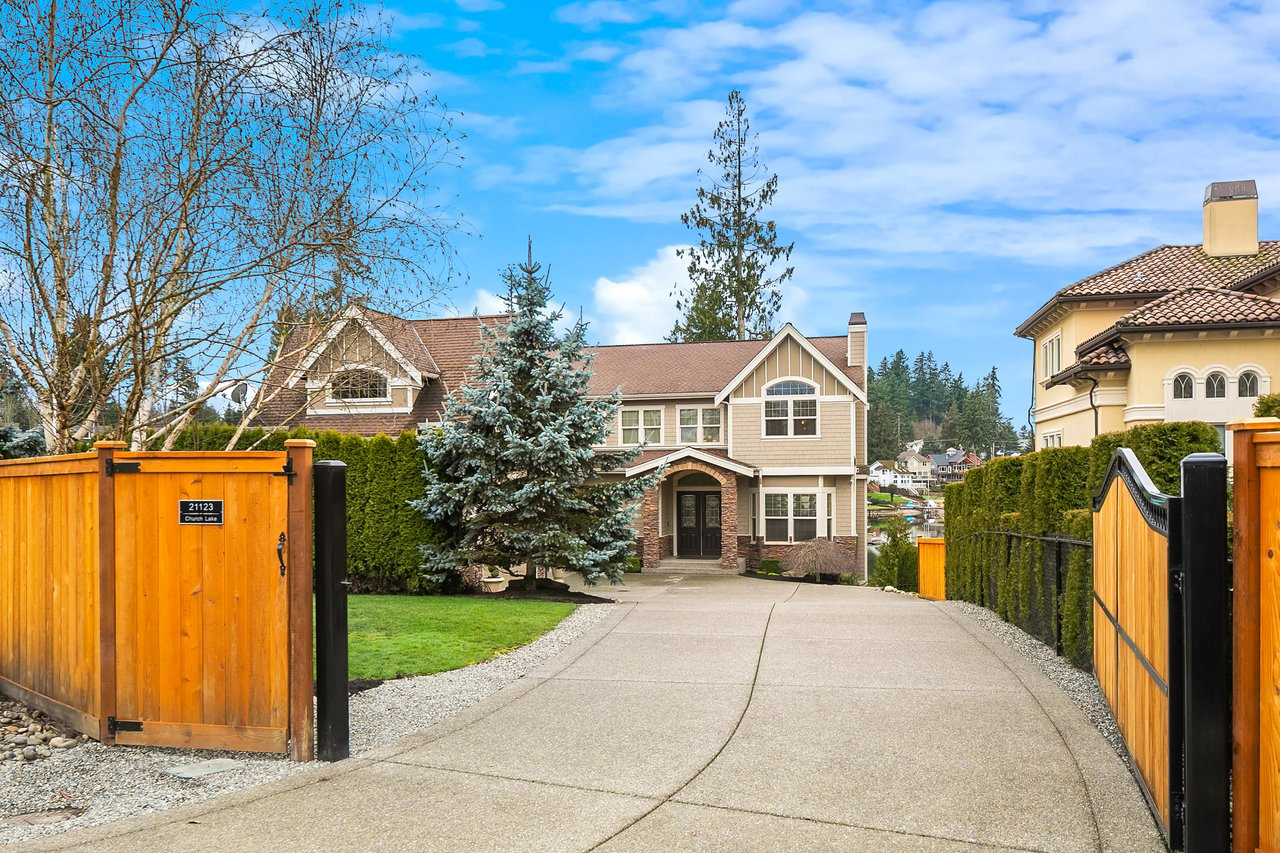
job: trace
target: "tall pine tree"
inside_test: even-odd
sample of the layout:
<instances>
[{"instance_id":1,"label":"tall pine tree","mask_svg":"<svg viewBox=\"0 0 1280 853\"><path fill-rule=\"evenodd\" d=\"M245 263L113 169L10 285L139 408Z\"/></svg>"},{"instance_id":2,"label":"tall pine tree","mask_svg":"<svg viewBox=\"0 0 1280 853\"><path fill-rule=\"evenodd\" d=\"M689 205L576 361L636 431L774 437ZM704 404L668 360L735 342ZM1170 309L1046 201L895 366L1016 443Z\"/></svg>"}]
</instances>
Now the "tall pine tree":
<instances>
[{"instance_id":1,"label":"tall pine tree","mask_svg":"<svg viewBox=\"0 0 1280 853\"><path fill-rule=\"evenodd\" d=\"M656 475L619 481L601 478L602 471L622 468L639 454L639 449L598 458L592 447L603 443L615 421L621 398L616 393L604 399L587 395L592 355L584 350L585 323L581 320L562 336L554 329L562 313L548 309L549 285L530 249L528 261L506 271L508 319L493 329L485 328L473 377L447 402L442 428L420 440L426 455L424 498L414 505L443 531L440 541L424 548L425 570L439 580L469 564L509 569L523 563L530 583L540 567L580 571L591 585L603 577L619 582L634 539L632 523L642 491L656 483Z\"/></svg>"},{"instance_id":2,"label":"tall pine tree","mask_svg":"<svg viewBox=\"0 0 1280 853\"><path fill-rule=\"evenodd\" d=\"M713 137L715 145L708 153L708 160L717 174L709 179L709 186L699 186L694 207L680 218L685 226L700 234L700 243L678 253L688 259L689 290L675 292L677 309L683 314L667 339L674 341L692 341L766 338L772 335L773 320L781 304L780 285L794 274L791 266L770 277L769 272L777 260L789 260L794 244L780 245L774 221L761 218L777 191L777 174L768 176L750 127L745 101L737 89L729 93L725 119L718 124Z\"/></svg>"}]
</instances>

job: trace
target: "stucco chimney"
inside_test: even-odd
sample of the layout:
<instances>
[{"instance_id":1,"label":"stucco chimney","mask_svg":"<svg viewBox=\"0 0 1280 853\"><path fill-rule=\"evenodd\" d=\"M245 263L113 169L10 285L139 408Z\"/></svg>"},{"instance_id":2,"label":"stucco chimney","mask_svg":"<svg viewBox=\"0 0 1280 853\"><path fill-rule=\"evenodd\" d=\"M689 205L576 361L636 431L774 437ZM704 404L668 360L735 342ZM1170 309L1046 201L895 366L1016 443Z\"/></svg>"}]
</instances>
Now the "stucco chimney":
<instances>
[{"instance_id":1,"label":"stucco chimney","mask_svg":"<svg viewBox=\"0 0 1280 853\"><path fill-rule=\"evenodd\" d=\"M1258 198L1255 180L1215 182L1206 187L1203 204L1204 253L1212 257L1250 256L1258 253Z\"/></svg>"},{"instance_id":2,"label":"stucco chimney","mask_svg":"<svg viewBox=\"0 0 1280 853\"><path fill-rule=\"evenodd\" d=\"M847 358L847 366L861 366L865 367L867 355L866 348L866 322L865 315L861 312L853 312L850 317L848 327Z\"/></svg>"}]
</instances>

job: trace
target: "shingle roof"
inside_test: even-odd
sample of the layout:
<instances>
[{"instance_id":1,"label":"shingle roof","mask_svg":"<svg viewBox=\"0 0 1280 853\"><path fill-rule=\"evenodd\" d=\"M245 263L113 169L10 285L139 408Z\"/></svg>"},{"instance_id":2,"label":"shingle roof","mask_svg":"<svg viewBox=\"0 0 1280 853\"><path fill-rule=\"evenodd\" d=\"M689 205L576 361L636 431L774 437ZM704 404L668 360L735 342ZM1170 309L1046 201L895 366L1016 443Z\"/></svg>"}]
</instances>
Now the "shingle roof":
<instances>
[{"instance_id":1,"label":"shingle roof","mask_svg":"<svg viewBox=\"0 0 1280 853\"><path fill-rule=\"evenodd\" d=\"M1025 336L1030 327L1059 303L1104 297L1117 298L1135 298L1157 296L1190 286L1230 289L1271 273L1280 274L1280 241L1260 241L1258 253L1250 256L1232 257L1212 257L1204 253L1202 245L1163 245L1073 283L1061 289L1017 329L1017 334Z\"/></svg>"},{"instance_id":2,"label":"shingle roof","mask_svg":"<svg viewBox=\"0 0 1280 853\"><path fill-rule=\"evenodd\" d=\"M627 396L706 393L709 397L719 392L770 342L763 340L729 341L598 346L589 348L595 355L594 375L589 386L591 393L605 395L618 388ZM806 338L810 343L858 386L862 386L863 368L847 366L847 336Z\"/></svg>"}]
</instances>

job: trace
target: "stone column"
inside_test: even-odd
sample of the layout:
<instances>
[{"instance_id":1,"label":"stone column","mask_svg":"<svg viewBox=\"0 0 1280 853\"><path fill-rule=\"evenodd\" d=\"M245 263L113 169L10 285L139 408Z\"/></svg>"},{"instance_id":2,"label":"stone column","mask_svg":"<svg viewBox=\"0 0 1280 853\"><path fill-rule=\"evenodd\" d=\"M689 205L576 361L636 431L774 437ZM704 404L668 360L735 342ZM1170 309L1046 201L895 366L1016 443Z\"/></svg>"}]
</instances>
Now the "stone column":
<instances>
[{"instance_id":1,"label":"stone column","mask_svg":"<svg viewBox=\"0 0 1280 853\"><path fill-rule=\"evenodd\" d=\"M721 534L722 538L720 564L722 570L737 574L737 540L738 523L737 500L737 474L721 474Z\"/></svg>"},{"instance_id":2,"label":"stone column","mask_svg":"<svg viewBox=\"0 0 1280 853\"><path fill-rule=\"evenodd\" d=\"M643 539L643 547L642 568L655 568L660 560L660 494L661 482L653 488L645 491L642 503L641 518L641 528Z\"/></svg>"}]
</instances>

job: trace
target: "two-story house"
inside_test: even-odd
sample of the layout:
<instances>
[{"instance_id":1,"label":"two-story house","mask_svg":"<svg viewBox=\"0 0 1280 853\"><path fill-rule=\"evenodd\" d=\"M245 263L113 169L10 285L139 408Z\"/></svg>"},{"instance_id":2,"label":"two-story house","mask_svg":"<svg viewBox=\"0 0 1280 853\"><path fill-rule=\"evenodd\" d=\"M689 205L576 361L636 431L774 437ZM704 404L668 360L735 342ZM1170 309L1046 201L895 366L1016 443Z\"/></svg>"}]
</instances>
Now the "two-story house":
<instances>
[{"instance_id":1,"label":"two-story house","mask_svg":"<svg viewBox=\"0 0 1280 853\"><path fill-rule=\"evenodd\" d=\"M590 392L603 396L620 389L623 401L614 429L597 451L605 454L632 447L644 448L640 458L607 476L630 477L662 469L662 484L646 494L639 512L637 549L645 568L718 568L729 573L758 566L761 559L781 556L793 545L816 538L833 539L854 555L858 573L866 571L866 320L855 312L844 336L808 338L789 324L770 340L596 346ZM473 359L479 350L480 326L500 322L498 315L411 321L353 307L333 329L293 363L273 371L262 385L264 426L302 425L368 435L426 428L440 420L444 398L469 377Z\"/></svg>"},{"instance_id":2,"label":"two-story house","mask_svg":"<svg viewBox=\"0 0 1280 853\"><path fill-rule=\"evenodd\" d=\"M1035 447L1086 445L1096 435L1142 424L1197 419L1217 425L1251 415L1256 396L1270 392L1272 379L1280 369L1280 241L1258 241L1258 198L1255 181L1215 182L1206 189L1202 206L1203 244L1164 245L1085 278L1058 291L1017 328L1016 334L1033 342Z\"/></svg>"}]
</instances>

